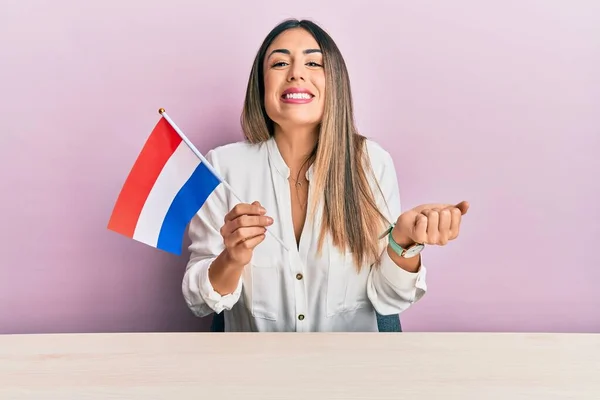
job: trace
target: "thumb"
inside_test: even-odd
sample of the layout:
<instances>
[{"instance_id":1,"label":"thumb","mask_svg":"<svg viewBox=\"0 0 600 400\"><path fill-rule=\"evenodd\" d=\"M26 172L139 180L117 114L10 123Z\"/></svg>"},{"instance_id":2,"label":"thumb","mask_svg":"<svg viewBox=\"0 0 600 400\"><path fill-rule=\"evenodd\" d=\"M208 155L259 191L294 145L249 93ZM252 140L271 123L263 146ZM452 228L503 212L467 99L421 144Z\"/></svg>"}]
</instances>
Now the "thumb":
<instances>
[{"instance_id":1,"label":"thumb","mask_svg":"<svg viewBox=\"0 0 600 400\"><path fill-rule=\"evenodd\" d=\"M450 204L434 203L428 203L430 204L425 204L418 206L412 209L416 212L420 213L426 210L435 209L439 209L439 210L451 207L455 207L454 206Z\"/></svg>"},{"instance_id":2,"label":"thumb","mask_svg":"<svg viewBox=\"0 0 600 400\"><path fill-rule=\"evenodd\" d=\"M470 206L470 205L467 201L463 201L459 203L455 206L455 207L461 210L462 215L465 215L467 212Z\"/></svg>"},{"instance_id":3,"label":"thumb","mask_svg":"<svg viewBox=\"0 0 600 400\"><path fill-rule=\"evenodd\" d=\"M440 210L450 208L458 208L461 212L462 215L466 214L468 210L470 205L467 201L463 201L455 205L439 203L433 203L421 205L412 209L418 213L424 212L423 211L432 209L436 209Z\"/></svg>"}]
</instances>

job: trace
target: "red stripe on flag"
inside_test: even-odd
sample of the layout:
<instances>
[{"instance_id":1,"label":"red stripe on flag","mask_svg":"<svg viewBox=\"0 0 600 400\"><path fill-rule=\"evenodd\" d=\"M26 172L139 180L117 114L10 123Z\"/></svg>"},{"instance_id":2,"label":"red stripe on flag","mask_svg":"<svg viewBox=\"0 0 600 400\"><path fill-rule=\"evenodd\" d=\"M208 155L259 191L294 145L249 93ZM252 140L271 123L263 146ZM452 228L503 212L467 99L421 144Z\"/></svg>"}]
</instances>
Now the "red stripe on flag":
<instances>
[{"instance_id":1,"label":"red stripe on flag","mask_svg":"<svg viewBox=\"0 0 600 400\"><path fill-rule=\"evenodd\" d=\"M129 237L133 237L139 216L150 192L166 163L180 144L182 139L167 121L161 117L146 142L127 178L122 188L109 221L108 229L115 231Z\"/></svg>"}]
</instances>

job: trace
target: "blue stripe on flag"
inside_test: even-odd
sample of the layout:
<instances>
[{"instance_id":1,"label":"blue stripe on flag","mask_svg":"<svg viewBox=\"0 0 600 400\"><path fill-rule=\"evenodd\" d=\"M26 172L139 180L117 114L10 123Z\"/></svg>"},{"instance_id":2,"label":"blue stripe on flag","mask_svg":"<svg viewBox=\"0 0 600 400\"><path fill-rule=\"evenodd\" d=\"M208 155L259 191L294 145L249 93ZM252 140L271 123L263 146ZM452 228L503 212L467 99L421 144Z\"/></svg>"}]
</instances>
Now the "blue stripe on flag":
<instances>
[{"instance_id":1,"label":"blue stripe on flag","mask_svg":"<svg viewBox=\"0 0 600 400\"><path fill-rule=\"evenodd\" d=\"M164 219L158 239L157 248L169 252L180 255L183 244L183 238L187 225L194 216L203 205L212 192L216 189L220 182L216 176L202 163L200 163L175 197Z\"/></svg>"}]
</instances>

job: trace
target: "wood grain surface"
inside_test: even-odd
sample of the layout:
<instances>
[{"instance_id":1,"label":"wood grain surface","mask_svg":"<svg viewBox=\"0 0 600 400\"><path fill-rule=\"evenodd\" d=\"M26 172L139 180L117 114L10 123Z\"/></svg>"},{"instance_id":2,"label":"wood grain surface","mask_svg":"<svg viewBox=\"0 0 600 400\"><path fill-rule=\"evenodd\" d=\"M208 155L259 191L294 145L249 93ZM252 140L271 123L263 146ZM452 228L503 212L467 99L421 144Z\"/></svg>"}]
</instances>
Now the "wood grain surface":
<instances>
[{"instance_id":1,"label":"wood grain surface","mask_svg":"<svg viewBox=\"0 0 600 400\"><path fill-rule=\"evenodd\" d=\"M369 334L337 333L277 334L188 333L0 335L0 400L49 399L105 400L110 399L256 399L265 400L303 399L441 399L528 399L600 399L600 335L586 334L433 333Z\"/></svg>"}]
</instances>

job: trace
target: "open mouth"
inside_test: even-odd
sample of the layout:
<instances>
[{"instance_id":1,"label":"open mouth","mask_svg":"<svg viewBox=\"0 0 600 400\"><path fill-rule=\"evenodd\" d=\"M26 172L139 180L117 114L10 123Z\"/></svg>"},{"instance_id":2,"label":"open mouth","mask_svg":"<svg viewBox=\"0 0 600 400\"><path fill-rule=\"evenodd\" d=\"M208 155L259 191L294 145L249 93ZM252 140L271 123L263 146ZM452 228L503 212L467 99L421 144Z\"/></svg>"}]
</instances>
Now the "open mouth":
<instances>
[{"instance_id":1,"label":"open mouth","mask_svg":"<svg viewBox=\"0 0 600 400\"><path fill-rule=\"evenodd\" d=\"M284 91L281 97L282 101L286 103L297 104L303 104L310 103L315 96L311 92L306 89L295 87L297 88L290 88Z\"/></svg>"},{"instance_id":2,"label":"open mouth","mask_svg":"<svg viewBox=\"0 0 600 400\"><path fill-rule=\"evenodd\" d=\"M283 95L282 98L287 99L312 99L314 96L312 94L305 92L297 93L299 92L294 92L292 93L288 93Z\"/></svg>"}]
</instances>

